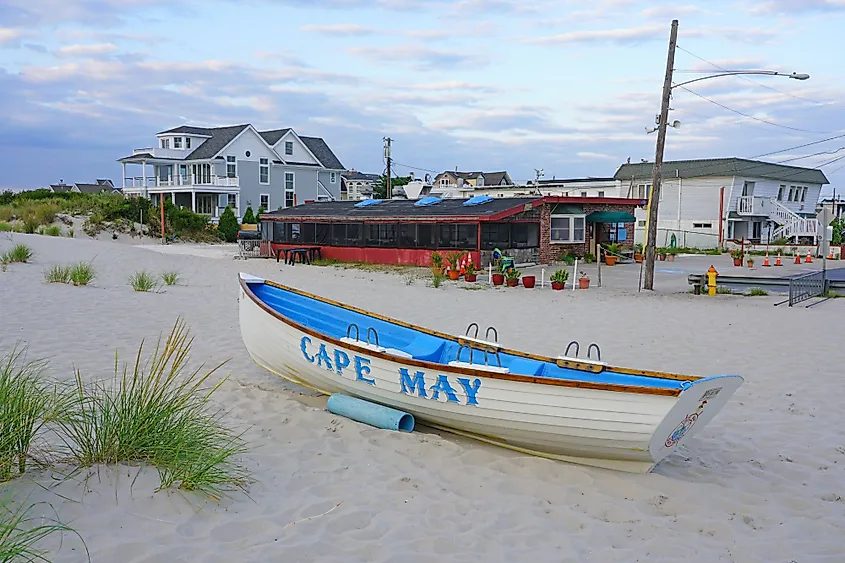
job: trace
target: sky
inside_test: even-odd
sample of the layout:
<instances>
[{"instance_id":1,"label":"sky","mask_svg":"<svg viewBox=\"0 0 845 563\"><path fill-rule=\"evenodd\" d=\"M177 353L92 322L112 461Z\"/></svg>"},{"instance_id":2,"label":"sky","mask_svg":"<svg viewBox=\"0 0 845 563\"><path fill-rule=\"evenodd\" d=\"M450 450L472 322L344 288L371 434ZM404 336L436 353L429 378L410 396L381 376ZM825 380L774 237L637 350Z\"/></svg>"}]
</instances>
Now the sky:
<instances>
[{"instance_id":1,"label":"sky","mask_svg":"<svg viewBox=\"0 0 845 563\"><path fill-rule=\"evenodd\" d=\"M455 170L508 170L515 182L526 182L541 168L546 178L611 177L622 162L654 159L656 135L647 133L659 111L671 20L680 20L674 83L729 70L760 69L810 74L805 82L777 76L720 77L673 89L670 118L682 125L668 130L665 159L760 156L774 162L821 168L835 187L845 191L845 33L845 0L685 1L579 0L1 0L0 5L0 142L4 164L0 170L0 188L28 189L57 182L89 182L104 176L122 184L119 159L136 148L154 145L156 132L183 124L207 126L253 123L259 130L291 126L301 135L324 137L345 166L369 173L383 173L383 137L391 136L397 173Z\"/></svg>"}]
</instances>

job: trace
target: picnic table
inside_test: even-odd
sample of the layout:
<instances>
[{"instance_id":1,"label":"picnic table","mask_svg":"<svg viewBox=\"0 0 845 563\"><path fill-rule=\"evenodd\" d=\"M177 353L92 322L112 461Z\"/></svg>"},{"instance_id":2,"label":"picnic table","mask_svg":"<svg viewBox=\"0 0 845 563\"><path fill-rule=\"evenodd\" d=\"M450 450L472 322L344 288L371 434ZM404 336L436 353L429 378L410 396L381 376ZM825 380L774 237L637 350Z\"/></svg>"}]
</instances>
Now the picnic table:
<instances>
[{"instance_id":1,"label":"picnic table","mask_svg":"<svg viewBox=\"0 0 845 563\"><path fill-rule=\"evenodd\" d=\"M279 262L282 255L284 255L285 262L286 264L295 265L297 257L299 258L301 263L306 263L310 265L312 260L318 256L322 259L321 247L317 246L310 246L312 247L279 248L276 253L277 262Z\"/></svg>"}]
</instances>

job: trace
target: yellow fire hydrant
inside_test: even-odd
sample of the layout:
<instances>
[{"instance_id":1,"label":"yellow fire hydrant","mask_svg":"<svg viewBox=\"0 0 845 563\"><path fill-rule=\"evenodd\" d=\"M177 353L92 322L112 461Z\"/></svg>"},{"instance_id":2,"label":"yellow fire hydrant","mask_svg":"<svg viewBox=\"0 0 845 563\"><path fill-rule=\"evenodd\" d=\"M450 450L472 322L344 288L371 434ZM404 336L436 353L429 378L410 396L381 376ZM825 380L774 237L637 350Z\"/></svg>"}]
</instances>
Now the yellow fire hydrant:
<instances>
[{"instance_id":1,"label":"yellow fire hydrant","mask_svg":"<svg viewBox=\"0 0 845 563\"><path fill-rule=\"evenodd\" d=\"M713 265L711 265L706 274L707 278L708 291L708 295L712 296L716 296L716 280L718 273L715 269Z\"/></svg>"}]
</instances>

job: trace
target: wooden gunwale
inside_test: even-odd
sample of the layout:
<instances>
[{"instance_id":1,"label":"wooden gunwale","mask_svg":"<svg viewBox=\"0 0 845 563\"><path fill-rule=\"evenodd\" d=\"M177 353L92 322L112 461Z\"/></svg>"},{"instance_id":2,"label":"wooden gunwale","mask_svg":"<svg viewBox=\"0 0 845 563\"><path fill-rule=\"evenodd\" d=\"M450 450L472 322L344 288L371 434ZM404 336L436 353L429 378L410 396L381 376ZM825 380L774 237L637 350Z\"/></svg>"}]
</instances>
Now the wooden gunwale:
<instances>
[{"instance_id":1,"label":"wooden gunwale","mask_svg":"<svg viewBox=\"0 0 845 563\"><path fill-rule=\"evenodd\" d=\"M240 284L246 295L263 310L282 322L312 336L329 342L337 346L358 350L363 354L393 362L398 362L435 371L447 370L453 373L478 377L536 384L648 395L679 396L683 389L674 389L618 384L593 382L512 374L503 374L457 366L449 366L431 361L408 358L402 358L345 342L301 324L281 314L259 299L250 289L246 281L240 278ZM390 323L455 342L459 341L458 337L414 325L361 309L268 280L263 281L267 285ZM673 380L690 381L701 378L696 377L635 370L622 370L611 368L612 372L647 376ZM556 363L556 359L503 348L500 351L516 356L545 362ZM572 369L595 373L596 365L571 361Z\"/></svg>"}]
</instances>

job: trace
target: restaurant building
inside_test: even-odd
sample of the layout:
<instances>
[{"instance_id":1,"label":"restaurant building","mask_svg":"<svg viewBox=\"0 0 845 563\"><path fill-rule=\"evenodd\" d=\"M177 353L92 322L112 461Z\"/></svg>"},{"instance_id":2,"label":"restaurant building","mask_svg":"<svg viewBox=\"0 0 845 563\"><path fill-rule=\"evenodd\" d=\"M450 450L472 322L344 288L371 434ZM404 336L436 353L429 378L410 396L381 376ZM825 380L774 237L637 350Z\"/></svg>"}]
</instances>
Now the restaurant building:
<instances>
[{"instance_id":1,"label":"restaurant building","mask_svg":"<svg viewBox=\"0 0 845 563\"><path fill-rule=\"evenodd\" d=\"M499 249L519 263L548 263L559 259L566 253L582 256L588 252L595 255L597 244L618 241L629 248L633 246L635 208L645 205L645 200L582 197L540 196L516 198L494 198L487 196L478 196L466 200L430 197L417 200L392 199L383 200L314 202L260 215L262 239L270 241L272 249L320 246L323 259L367 263L429 265L433 251L444 253L460 251L470 252L475 264L485 266L490 262L493 249Z\"/></svg>"}]
</instances>

